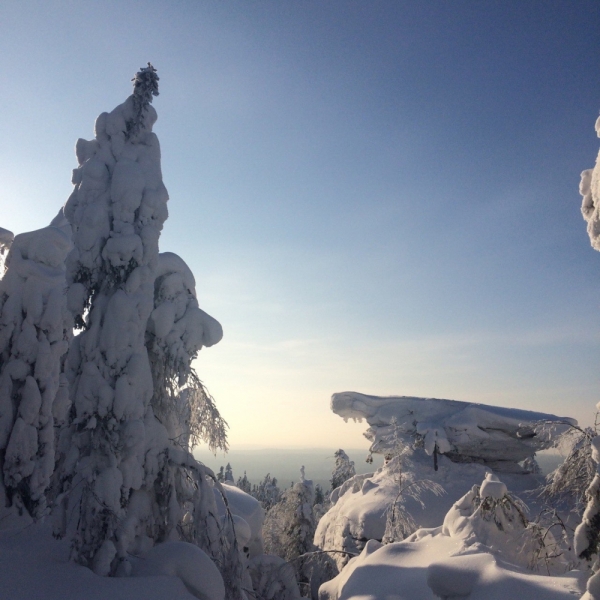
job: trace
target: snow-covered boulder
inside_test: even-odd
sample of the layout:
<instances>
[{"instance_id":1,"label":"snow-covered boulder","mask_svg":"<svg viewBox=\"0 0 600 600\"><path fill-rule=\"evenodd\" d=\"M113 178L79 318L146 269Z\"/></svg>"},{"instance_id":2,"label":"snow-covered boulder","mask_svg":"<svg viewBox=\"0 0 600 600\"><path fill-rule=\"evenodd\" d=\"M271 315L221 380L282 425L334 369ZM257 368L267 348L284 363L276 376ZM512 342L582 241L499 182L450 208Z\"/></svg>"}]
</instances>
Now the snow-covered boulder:
<instances>
[{"instance_id":1,"label":"snow-covered boulder","mask_svg":"<svg viewBox=\"0 0 600 600\"><path fill-rule=\"evenodd\" d=\"M451 400L402 396L378 397L352 392L343 392L332 395L331 404L332 411L345 419L366 420L370 427L364 435L372 442L371 451L386 454L399 440L411 445L416 438L421 441L426 454L444 454L456 462L481 462L496 471L522 471L518 464L539 451L551 447L560 433L567 429L569 424L576 425L576 420L544 413Z\"/></svg>"},{"instance_id":2,"label":"snow-covered boulder","mask_svg":"<svg viewBox=\"0 0 600 600\"><path fill-rule=\"evenodd\" d=\"M208 555L195 545L184 542L166 542L155 546L143 555L135 559L132 573L133 577L143 577L165 575L178 577L192 595L200 600L225 600L225 589L223 580L219 571Z\"/></svg>"}]
</instances>

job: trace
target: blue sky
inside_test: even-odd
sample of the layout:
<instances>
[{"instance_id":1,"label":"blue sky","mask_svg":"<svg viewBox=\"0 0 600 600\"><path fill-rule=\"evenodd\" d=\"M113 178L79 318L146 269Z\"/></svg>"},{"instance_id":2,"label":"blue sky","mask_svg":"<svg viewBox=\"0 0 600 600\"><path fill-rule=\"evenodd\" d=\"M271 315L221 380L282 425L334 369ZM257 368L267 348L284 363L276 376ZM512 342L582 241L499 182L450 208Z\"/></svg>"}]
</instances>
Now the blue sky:
<instances>
[{"instance_id":1,"label":"blue sky","mask_svg":"<svg viewBox=\"0 0 600 600\"><path fill-rule=\"evenodd\" d=\"M19 232L45 226L70 194L75 139L91 137L96 116L126 99L134 71L151 60L161 77L156 131L162 143L164 181L172 198L160 248L180 253L196 274L200 305L222 322L226 334L222 343L201 353L197 367L230 424L232 445L358 446L364 425L346 424L328 411L329 395L337 391L446 397L566 414L590 423L600 394L600 255L591 249L580 212L579 173L593 166L599 144L593 127L600 110L600 5L594 1L332 1L28 2L4 1L0 7L0 67L2 107L0 114L0 226Z\"/></svg>"}]
</instances>

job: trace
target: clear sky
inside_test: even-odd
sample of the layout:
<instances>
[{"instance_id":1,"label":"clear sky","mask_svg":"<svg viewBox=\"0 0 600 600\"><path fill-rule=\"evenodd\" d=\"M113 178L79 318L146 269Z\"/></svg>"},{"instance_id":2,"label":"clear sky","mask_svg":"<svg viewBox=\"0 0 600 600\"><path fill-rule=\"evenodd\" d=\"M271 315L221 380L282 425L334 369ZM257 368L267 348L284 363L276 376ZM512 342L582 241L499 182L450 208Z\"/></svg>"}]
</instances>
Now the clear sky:
<instances>
[{"instance_id":1,"label":"clear sky","mask_svg":"<svg viewBox=\"0 0 600 600\"><path fill-rule=\"evenodd\" d=\"M558 1L293 0L263 1L52 1L4 0L0 5L0 225L17 233L46 226L70 193L76 138L91 138L95 117L126 99L134 72L151 60L161 77L155 130L161 140L164 180L171 197L160 249L180 253L196 274L200 306L222 322L226 336L218 346L202 351L196 366L229 423L231 445L358 447L365 424L347 424L329 412L329 395L338 391L443 397L559 413L590 423L600 396L600 254L591 249L580 212L579 173L593 166L599 145L593 127L600 108L600 4L596 0Z\"/></svg>"}]
</instances>

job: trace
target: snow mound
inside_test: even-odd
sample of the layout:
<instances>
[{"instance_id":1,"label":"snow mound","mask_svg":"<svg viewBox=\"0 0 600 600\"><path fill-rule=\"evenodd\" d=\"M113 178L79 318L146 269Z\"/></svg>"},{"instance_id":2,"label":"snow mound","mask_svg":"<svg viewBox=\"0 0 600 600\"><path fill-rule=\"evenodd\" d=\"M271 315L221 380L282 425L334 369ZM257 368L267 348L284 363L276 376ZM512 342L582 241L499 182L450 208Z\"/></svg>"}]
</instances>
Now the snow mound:
<instances>
[{"instance_id":1,"label":"snow mound","mask_svg":"<svg viewBox=\"0 0 600 600\"><path fill-rule=\"evenodd\" d=\"M135 560L132 575L139 577L162 575L176 576L182 581L188 591L195 597L201 600L225 600L225 589L223 581L218 569L209 557L197 546L184 542L166 542L155 546L143 555Z\"/></svg>"},{"instance_id":2,"label":"snow mound","mask_svg":"<svg viewBox=\"0 0 600 600\"><path fill-rule=\"evenodd\" d=\"M262 529L265 516L263 508L257 500L234 485L222 483L221 486L227 499L230 512L234 515L234 525L239 542L247 538L246 544L240 546L241 550L245 551L250 559L263 553L263 544ZM226 515L225 505L220 494L216 488L214 492L218 510L222 518ZM238 523L240 531L238 533Z\"/></svg>"},{"instance_id":3,"label":"snow mound","mask_svg":"<svg viewBox=\"0 0 600 600\"><path fill-rule=\"evenodd\" d=\"M578 572L560 576L545 576L527 569L532 557L536 555L535 536L524 515L524 507L506 491L506 486L493 475L488 475L481 486L476 486L454 504L447 514L442 527L420 529L405 540L383 546L375 540L368 541L359 556L351 559L338 576L322 585L319 590L319 600L357 600L364 597L370 600L406 600L435 598L481 600L502 600L521 597L531 600L556 600L581 595L584 575Z\"/></svg>"},{"instance_id":4,"label":"snow mound","mask_svg":"<svg viewBox=\"0 0 600 600\"><path fill-rule=\"evenodd\" d=\"M499 471L520 471L518 463L532 456L538 451L551 447L559 434L571 424L576 425L576 420L544 413L450 400L401 396L395 397L378 397L352 392L343 392L332 395L331 404L332 411L345 419L366 420L370 426L365 435L372 443L371 451L385 454L397 441L398 436L407 443L412 443L415 438L420 439L427 454L445 454L456 462L472 461L484 463Z\"/></svg>"}]
</instances>

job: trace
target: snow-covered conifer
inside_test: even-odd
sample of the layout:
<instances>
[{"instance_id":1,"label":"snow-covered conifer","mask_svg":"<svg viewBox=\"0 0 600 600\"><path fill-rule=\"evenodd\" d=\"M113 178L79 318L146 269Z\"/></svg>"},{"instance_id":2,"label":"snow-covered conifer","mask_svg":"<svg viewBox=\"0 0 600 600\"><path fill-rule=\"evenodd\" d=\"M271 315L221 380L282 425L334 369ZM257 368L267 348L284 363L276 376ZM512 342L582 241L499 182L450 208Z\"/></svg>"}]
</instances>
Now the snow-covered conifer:
<instances>
[{"instance_id":1,"label":"snow-covered conifer","mask_svg":"<svg viewBox=\"0 0 600 600\"><path fill-rule=\"evenodd\" d=\"M600 600L600 562L598 555L600 540L600 435L592 439L592 456L596 464L596 473L587 491L588 504L583 516L583 520L575 532L575 550L577 554L589 560L595 555L597 557L593 567L594 574L588 582L587 591L583 598L587 600ZM600 251L600 154L599 154L594 168L586 170L581 173L580 192L583 198L581 208L582 214L587 223L587 230L592 247ZM595 127L596 133L600 138L600 117L596 120Z\"/></svg>"},{"instance_id":2,"label":"snow-covered conifer","mask_svg":"<svg viewBox=\"0 0 600 600\"><path fill-rule=\"evenodd\" d=\"M232 470L230 463L227 463L226 468L225 466L224 482L226 483L230 483L234 485L235 485L235 482Z\"/></svg>"},{"instance_id":3,"label":"snow-covered conifer","mask_svg":"<svg viewBox=\"0 0 600 600\"><path fill-rule=\"evenodd\" d=\"M263 533L266 553L279 556L287 561L291 561L296 571L298 581L309 582L310 574L306 572L304 560L296 560L301 556L314 550L313 542L316 525L313 512L314 496L313 482L305 478L304 467L301 467L301 480L283 492L281 500L270 509L265 518Z\"/></svg>"},{"instance_id":4,"label":"snow-covered conifer","mask_svg":"<svg viewBox=\"0 0 600 600\"><path fill-rule=\"evenodd\" d=\"M252 495L260 502L265 512L268 512L272 507L274 505L280 501L281 497L281 491L277 484L277 480L274 476L272 479L269 472L253 491Z\"/></svg>"},{"instance_id":5,"label":"snow-covered conifer","mask_svg":"<svg viewBox=\"0 0 600 600\"><path fill-rule=\"evenodd\" d=\"M314 503L315 505L319 504L323 504L325 497L323 490L320 484L315 485L315 492Z\"/></svg>"},{"instance_id":6,"label":"snow-covered conifer","mask_svg":"<svg viewBox=\"0 0 600 600\"><path fill-rule=\"evenodd\" d=\"M356 474L354 462L350 460L348 456L343 449L339 449L334 453L335 460L335 464L331 480L331 490L334 490Z\"/></svg>"},{"instance_id":7,"label":"snow-covered conifer","mask_svg":"<svg viewBox=\"0 0 600 600\"><path fill-rule=\"evenodd\" d=\"M239 477L236 486L240 489L248 494L251 494L252 488L252 487L247 477L246 471L244 471L244 473L243 477Z\"/></svg>"},{"instance_id":8,"label":"snow-covered conifer","mask_svg":"<svg viewBox=\"0 0 600 600\"><path fill-rule=\"evenodd\" d=\"M6 229L0 227L0 278L3 276L5 268L5 263L10 247L12 244L14 237L13 233Z\"/></svg>"},{"instance_id":9,"label":"snow-covered conifer","mask_svg":"<svg viewBox=\"0 0 600 600\"><path fill-rule=\"evenodd\" d=\"M596 464L592 457L592 441L595 436L595 431L591 427L584 430L574 427L561 436L559 447L566 450L567 455L564 461L551 473L546 477L546 484L542 489L542 495L549 505L564 512L575 512L580 519L587 502L587 490L596 472Z\"/></svg>"},{"instance_id":10,"label":"snow-covered conifer","mask_svg":"<svg viewBox=\"0 0 600 600\"><path fill-rule=\"evenodd\" d=\"M214 477L209 470L195 461L188 449L195 437L207 437L193 425L194 412L184 405L198 389L190 363L201 346L218 342L221 335L220 325L197 307L193 278L184 262L173 254L159 257L158 241L167 213L168 194L162 181L159 140L151 129L157 118L150 101L158 92L156 71L150 65L136 74L134 92L123 104L97 118L94 141L77 140L76 149L79 166L73 173L75 188L63 210L72 228L74 247L67 260L68 304L82 332L74 339L69 351L67 371L73 404L71 425L61 436L60 494L56 514L57 534L69 534L73 542L73 557L99 574L126 574L132 569L127 556L143 553L155 543L178 539L197 544L219 565L230 598L240 598L240 561L232 528L224 530L214 518L216 511L215 497L208 479ZM225 443L222 434L213 439L213 447ZM174 408L164 406L171 400L177 403ZM176 418L184 413L183 423Z\"/></svg>"},{"instance_id":11,"label":"snow-covered conifer","mask_svg":"<svg viewBox=\"0 0 600 600\"><path fill-rule=\"evenodd\" d=\"M18 235L12 240L12 234L3 229L0 233L2 252L9 246L5 275L0 281L0 461L4 486L0 485L0 497L6 494L2 505L23 505L32 516L41 516L46 506L46 492L54 469L55 453L55 413L59 422L64 420L68 404L65 378L61 375L71 333L72 321L68 312L64 292L66 286L64 260L71 246L68 234L58 228L52 226Z\"/></svg>"}]
</instances>

